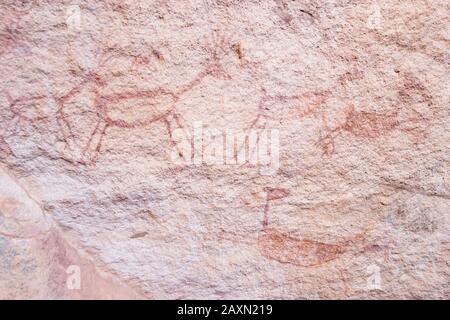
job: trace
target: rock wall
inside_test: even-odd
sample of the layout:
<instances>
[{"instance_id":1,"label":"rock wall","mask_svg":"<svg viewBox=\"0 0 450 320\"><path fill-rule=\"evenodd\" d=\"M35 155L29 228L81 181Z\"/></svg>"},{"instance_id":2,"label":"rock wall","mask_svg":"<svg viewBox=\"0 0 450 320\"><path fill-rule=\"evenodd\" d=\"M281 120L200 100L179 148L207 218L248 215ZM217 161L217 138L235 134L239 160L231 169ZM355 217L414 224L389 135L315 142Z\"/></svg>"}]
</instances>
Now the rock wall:
<instances>
[{"instance_id":1,"label":"rock wall","mask_svg":"<svg viewBox=\"0 0 450 320\"><path fill-rule=\"evenodd\" d=\"M449 3L442 0L387 1L187 0L28 1L4 0L0 4L0 252L0 298L5 299L164 299L366 299L389 298L448 299L450 295L450 212Z\"/></svg>"}]
</instances>

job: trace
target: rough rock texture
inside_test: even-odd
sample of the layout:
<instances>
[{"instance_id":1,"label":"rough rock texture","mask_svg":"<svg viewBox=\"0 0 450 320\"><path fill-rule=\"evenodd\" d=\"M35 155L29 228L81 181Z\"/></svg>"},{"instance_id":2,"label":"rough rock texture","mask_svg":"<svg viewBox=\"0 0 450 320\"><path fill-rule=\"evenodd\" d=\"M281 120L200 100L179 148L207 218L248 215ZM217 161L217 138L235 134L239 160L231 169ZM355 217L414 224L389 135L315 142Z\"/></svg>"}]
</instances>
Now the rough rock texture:
<instances>
[{"instance_id":1,"label":"rough rock texture","mask_svg":"<svg viewBox=\"0 0 450 320\"><path fill-rule=\"evenodd\" d=\"M334 299L357 298L450 298L450 214L449 2L442 0L385 1L189 0L26 1L2 0L0 4L0 242L0 298L239 298ZM202 128L245 133L278 130L279 150L279 167L268 175L262 162L232 163L206 163L209 139L195 140L194 128ZM70 285L74 265L80 276L78 288ZM241 151L237 143L230 156Z\"/></svg>"}]
</instances>

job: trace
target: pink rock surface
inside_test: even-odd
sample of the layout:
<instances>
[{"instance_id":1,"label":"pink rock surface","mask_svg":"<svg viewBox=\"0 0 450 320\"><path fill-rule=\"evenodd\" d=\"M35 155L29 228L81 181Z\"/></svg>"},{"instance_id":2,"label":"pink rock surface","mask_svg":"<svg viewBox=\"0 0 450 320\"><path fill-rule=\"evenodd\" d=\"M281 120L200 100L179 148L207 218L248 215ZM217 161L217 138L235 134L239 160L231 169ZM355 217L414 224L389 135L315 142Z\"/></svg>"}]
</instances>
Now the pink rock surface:
<instances>
[{"instance_id":1,"label":"pink rock surface","mask_svg":"<svg viewBox=\"0 0 450 320\"><path fill-rule=\"evenodd\" d=\"M0 5L0 239L0 299L184 299L361 299L394 298L444 299L450 298L450 212L449 5L447 1L287 1L283 0L213 1L206 0L114 1L3 1Z\"/></svg>"}]
</instances>

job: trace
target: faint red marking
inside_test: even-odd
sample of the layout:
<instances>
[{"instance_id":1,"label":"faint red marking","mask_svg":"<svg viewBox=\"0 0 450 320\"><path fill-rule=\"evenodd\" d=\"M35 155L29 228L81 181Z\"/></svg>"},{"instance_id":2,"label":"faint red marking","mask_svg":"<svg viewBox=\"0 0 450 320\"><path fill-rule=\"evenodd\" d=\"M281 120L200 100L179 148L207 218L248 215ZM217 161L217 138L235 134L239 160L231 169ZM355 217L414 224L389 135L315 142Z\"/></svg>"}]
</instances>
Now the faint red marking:
<instances>
[{"instance_id":1,"label":"faint red marking","mask_svg":"<svg viewBox=\"0 0 450 320\"><path fill-rule=\"evenodd\" d=\"M31 55L31 48L27 44L26 38L22 35L18 29L20 24L26 15L28 15L29 12L12 10L8 13L6 13L6 17L4 17L2 23L3 27L0 31L0 56L15 49L23 49L18 53L23 53L26 55Z\"/></svg>"},{"instance_id":2,"label":"faint red marking","mask_svg":"<svg viewBox=\"0 0 450 320\"><path fill-rule=\"evenodd\" d=\"M275 260L281 263L287 263L302 266L316 266L335 259L346 251L348 246L357 240L364 240L363 234L359 234L347 240L335 244L322 242L306 239L298 239L293 237L288 234L273 228L269 228L269 203L272 201L282 199L289 196L289 191L283 188L266 188L267 195L263 221L263 229L258 238L258 248L263 255L269 259Z\"/></svg>"},{"instance_id":3,"label":"faint red marking","mask_svg":"<svg viewBox=\"0 0 450 320\"><path fill-rule=\"evenodd\" d=\"M335 259L345 252L345 246L342 244L332 244L309 240L303 240L292 237L290 235L271 228L267 228L258 236L258 247L262 255L269 259L279 261L277 262L292 264L305 267L316 266Z\"/></svg>"},{"instance_id":4,"label":"faint red marking","mask_svg":"<svg viewBox=\"0 0 450 320\"><path fill-rule=\"evenodd\" d=\"M133 56L133 59L132 68L135 68L140 66L147 65L150 63L150 59L146 56L140 55L135 55L137 56Z\"/></svg>"},{"instance_id":5,"label":"faint red marking","mask_svg":"<svg viewBox=\"0 0 450 320\"><path fill-rule=\"evenodd\" d=\"M136 128L146 126L168 116L174 110L178 97L173 93L160 88L155 90L124 92L116 94L101 96L97 97L95 105L98 110L100 117L105 121L107 126L116 126L122 128ZM166 111L159 112L156 110L151 114L149 118L131 121L127 121L122 119L116 120L112 119L109 113L113 107L113 105L119 105L123 102L135 99L147 99L149 104L151 104L153 99L156 99L163 96L168 96L171 100L170 105Z\"/></svg>"},{"instance_id":6,"label":"faint red marking","mask_svg":"<svg viewBox=\"0 0 450 320\"><path fill-rule=\"evenodd\" d=\"M49 117L43 113L41 109L41 101L49 98L45 95L38 95L16 98L18 99L13 99L11 95L6 91L5 95L8 101L10 110L15 118L24 121L38 121Z\"/></svg>"},{"instance_id":7,"label":"faint red marking","mask_svg":"<svg viewBox=\"0 0 450 320\"><path fill-rule=\"evenodd\" d=\"M12 149L9 144L1 134L0 136L0 150L8 155L14 155L14 153Z\"/></svg>"},{"instance_id":8,"label":"faint red marking","mask_svg":"<svg viewBox=\"0 0 450 320\"><path fill-rule=\"evenodd\" d=\"M2 138L16 134L18 129L19 125L26 123L30 123L47 119L48 115L43 112L42 107L43 103L47 103L47 97L44 95L32 95L18 98L14 98L6 91L4 91L5 97L8 99L9 109L12 114L12 118L9 126L3 129Z\"/></svg>"},{"instance_id":9,"label":"faint red marking","mask_svg":"<svg viewBox=\"0 0 450 320\"><path fill-rule=\"evenodd\" d=\"M159 50L153 49L152 50L153 57L154 55L160 62L164 62L165 60L164 56L163 55Z\"/></svg>"},{"instance_id":10,"label":"faint red marking","mask_svg":"<svg viewBox=\"0 0 450 320\"><path fill-rule=\"evenodd\" d=\"M358 69L354 67L351 68L351 69L338 77L338 83L341 85L345 85L349 82L351 82L356 80L360 80L364 78L364 74Z\"/></svg>"},{"instance_id":11,"label":"faint red marking","mask_svg":"<svg viewBox=\"0 0 450 320\"><path fill-rule=\"evenodd\" d=\"M317 116L319 107L323 104L330 95L330 91L316 91L306 92L296 95L268 95L266 90L262 89L262 96L258 105L258 113L255 118L245 130L246 132L245 144L240 147L239 152L249 144L249 133L253 130L263 129L267 128L267 124L268 120L278 120L288 111L283 111L283 108L289 105L294 113L299 119L311 116ZM255 149L259 142L259 135L257 138ZM256 151L254 148L248 151L251 153ZM274 109L281 109L275 111Z\"/></svg>"},{"instance_id":12,"label":"faint red marking","mask_svg":"<svg viewBox=\"0 0 450 320\"><path fill-rule=\"evenodd\" d=\"M261 254L268 259L276 261L280 263L294 265L304 267L314 267L337 259L345 253L354 248L362 248L356 252L362 252L371 251L375 248L381 247L376 245L366 245L366 240L368 232L373 228L374 223L371 224L362 231L352 236L340 241L333 243L329 243L308 239L300 239L292 236L288 233L280 231L270 226L268 217L270 209L270 203L286 198L290 195L289 190L282 188L266 188L266 202L264 206L264 215L262 223L262 228L258 233L256 240L256 246ZM249 240L247 235L228 232L222 229L217 234L217 239L235 242L253 246L255 245L255 241Z\"/></svg>"},{"instance_id":13,"label":"faint red marking","mask_svg":"<svg viewBox=\"0 0 450 320\"><path fill-rule=\"evenodd\" d=\"M426 127L429 120L425 115L411 108L410 104L416 101L410 97L413 95L422 97L420 103L426 103L429 107L432 103L432 97L422 83L410 73L405 73L398 92L396 102L400 106L406 104L412 114L406 119L401 116L398 108L394 111L383 113L382 114L373 112L357 111L353 103L349 103L344 110L345 116L344 122L334 128L329 128L324 114L322 112L322 120L326 134L317 143L321 148L324 155L330 155L334 153L335 149L335 139L345 132L359 138L374 139L389 135L396 131L407 134L415 144L425 136ZM364 78L364 74L354 67L350 70L338 78L338 84L344 86L349 82ZM356 60L356 57L351 59Z\"/></svg>"},{"instance_id":14,"label":"faint red marking","mask_svg":"<svg viewBox=\"0 0 450 320\"><path fill-rule=\"evenodd\" d=\"M267 227L268 225L268 221L269 207L270 201L271 201L284 198L288 196L289 195L289 191L283 188L267 188L265 189L266 193L266 201L264 209L263 227Z\"/></svg>"},{"instance_id":15,"label":"faint red marking","mask_svg":"<svg viewBox=\"0 0 450 320\"><path fill-rule=\"evenodd\" d=\"M330 155L334 153L335 147L335 139L343 133L346 132L356 137L360 138L375 139L384 136L386 136L396 130L409 134L413 137L417 138L419 134L423 134L423 131L416 128L403 127L403 124L411 123L412 124L417 124L426 119L420 114L416 112L416 116L410 118L405 120L400 119L398 112L395 112L380 114L372 112L358 111L357 112L353 104L349 104L345 111L345 120L343 123L332 129L328 129L328 133L316 143L322 148L322 150L324 155Z\"/></svg>"},{"instance_id":16,"label":"faint red marking","mask_svg":"<svg viewBox=\"0 0 450 320\"><path fill-rule=\"evenodd\" d=\"M265 127L266 120L271 119L276 119L286 111L282 111L283 106L290 105L296 115L300 118L306 117L315 114L318 109L330 95L330 91L314 91L306 92L296 95L286 96L288 95L268 95L264 89L263 94L258 106L258 114L256 118L251 124L250 129L257 127L257 124L263 122L262 127ZM281 109L276 111L275 109Z\"/></svg>"},{"instance_id":17,"label":"faint red marking","mask_svg":"<svg viewBox=\"0 0 450 320\"><path fill-rule=\"evenodd\" d=\"M281 188L266 188L267 195L267 199L268 201L280 199L287 197L289 195L289 191L287 189Z\"/></svg>"},{"instance_id":18,"label":"faint red marking","mask_svg":"<svg viewBox=\"0 0 450 320\"><path fill-rule=\"evenodd\" d=\"M68 117L65 112L65 105L68 101L81 92L82 89L87 85L91 83L95 84L94 89L97 92L104 84L103 80L96 74L93 72L86 75L79 84L64 95L59 97L54 97L58 107L56 115L57 122L59 126L63 141L66 149L71 152L81 152L81 154L74 159L68 159L81 164L89 164L95 162L98 156L97 150L98 152L100 150L102 141L107 127L100 129L100 118L90 136L88 143L84 146L80 146ZM87 155L95 136L100 131L100 137L94 149L93 155Z\"/></svg>"}]
</instances>

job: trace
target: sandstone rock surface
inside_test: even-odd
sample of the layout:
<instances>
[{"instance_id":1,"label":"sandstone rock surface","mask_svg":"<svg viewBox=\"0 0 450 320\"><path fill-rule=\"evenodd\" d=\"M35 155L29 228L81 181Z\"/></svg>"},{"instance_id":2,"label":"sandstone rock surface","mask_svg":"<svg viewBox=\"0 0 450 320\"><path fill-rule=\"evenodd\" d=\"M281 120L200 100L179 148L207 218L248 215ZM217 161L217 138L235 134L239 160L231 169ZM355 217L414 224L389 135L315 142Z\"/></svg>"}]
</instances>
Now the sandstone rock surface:
<instances>
[{"instance_id":1,"label":"sandstone rock surface","mask_svg":"<svg viewBox=\"0 0 450 320\"><path fill-rule=\"evenodd\" d=\"M450 168L449 47L450 41L449 2L444 0L382 1L193 0L21 1L5 0L0 3L0 290L0 299L303 299L450 298ZM267 158L262 154L268 143Z\"/></svg>"}]
</instances>

